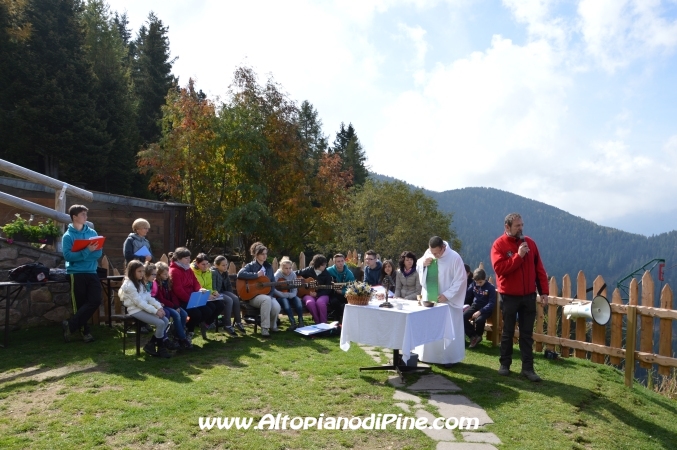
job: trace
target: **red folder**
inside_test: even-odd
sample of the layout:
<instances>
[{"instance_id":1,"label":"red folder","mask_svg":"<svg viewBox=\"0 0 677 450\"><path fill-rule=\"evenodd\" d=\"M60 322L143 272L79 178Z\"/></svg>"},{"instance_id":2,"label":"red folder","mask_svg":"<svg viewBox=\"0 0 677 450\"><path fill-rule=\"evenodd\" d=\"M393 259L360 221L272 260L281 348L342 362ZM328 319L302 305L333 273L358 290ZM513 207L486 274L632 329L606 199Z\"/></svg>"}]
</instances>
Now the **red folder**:
<instances>
[{"instance_id":1,"label":"red folder","mask_svg":"<svg viewBox=\"0 0 677 450\"><path fill-rule=\"evenodd\" d=\"M73 246L71 250L73 252L77 252L82 250L89 246L93 242L97 242L97 247L95 251L102 249L106 238L103 236L97 236L87 239L78 239L74 240Z\"/></svg>"}]
</instances>

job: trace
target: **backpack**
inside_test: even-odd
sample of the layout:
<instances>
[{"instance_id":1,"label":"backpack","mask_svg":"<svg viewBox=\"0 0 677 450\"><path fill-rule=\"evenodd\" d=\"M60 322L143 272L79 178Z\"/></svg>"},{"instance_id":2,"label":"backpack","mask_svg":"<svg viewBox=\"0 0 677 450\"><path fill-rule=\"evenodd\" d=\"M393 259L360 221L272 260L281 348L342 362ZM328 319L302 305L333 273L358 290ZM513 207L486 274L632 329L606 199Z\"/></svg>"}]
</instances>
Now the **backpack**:
<instances>
[{"instance_id":1,"label":"backpack","mask_svg":"<svg viewBox=\"0 0 677 450\"><path fill-rule=\"evenodd\" d=\"M36 262L19 266L9 271L8 275L10 280L15 282L22 283L47 282L50 270L40 262Z\"/></svg>"}]
</instances>

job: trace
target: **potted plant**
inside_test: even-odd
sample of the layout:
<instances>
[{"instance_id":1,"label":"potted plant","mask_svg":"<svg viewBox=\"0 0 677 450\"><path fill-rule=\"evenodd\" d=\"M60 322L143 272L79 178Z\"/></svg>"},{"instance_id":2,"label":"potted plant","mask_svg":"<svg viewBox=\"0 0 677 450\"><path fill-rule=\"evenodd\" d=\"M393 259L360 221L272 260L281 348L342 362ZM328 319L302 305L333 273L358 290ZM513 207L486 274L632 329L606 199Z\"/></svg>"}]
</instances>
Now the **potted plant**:
<instances>
[{"instance_id":1,"label":"potted plant","mask_svg":"<svg viewBox=\"0 0 677 450\"><path fill-rule=\"evenodd\" d=\"M16 219L0 228L10 244L12 241L38 243L52 245L55 239L61 236L61 231L51 219L47 219L45 223L39 221L38 225L31 225L31 220L23 219L19 213L16 213Z\"/></svg>"}]
</instances>

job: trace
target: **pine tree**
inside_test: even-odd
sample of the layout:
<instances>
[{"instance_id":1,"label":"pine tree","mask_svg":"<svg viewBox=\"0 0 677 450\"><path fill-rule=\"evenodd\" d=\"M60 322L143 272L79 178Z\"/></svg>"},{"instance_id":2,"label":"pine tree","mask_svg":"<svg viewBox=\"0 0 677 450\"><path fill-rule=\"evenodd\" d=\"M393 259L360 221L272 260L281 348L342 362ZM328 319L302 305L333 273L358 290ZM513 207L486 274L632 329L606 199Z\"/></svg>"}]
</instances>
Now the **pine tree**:
<instances>
[{"instance_id":1,"label":"pine tree","mask_svg":"<svg viewBox=\"0 0 677 450\"><path fill-rule=\"evenodd\" d=\"M138 36L134 43L133 77L138 101L138 127L142 142L146 145L157 141L161 135L160 120L162 116L161 108L165 103L165 99L170 88L178 82L171 73L172 66L175 59L170 59L168 28L151 12L148 17L147 23L140 28Z\"/></svg>"},{"instance_id":2,"label":"pine tree","mask_svg":"<svg viewBox=\"0 0 677 450\"><path fill-rule=\"evenodd\" d=\"M319 168L319 163L322 157L326 153L328 146L328 138L322 133L322 122L318 117L318 113L311 103L306 100L302 102L299 112L299 129L300 139L306 152L307 167L312 174L316 174Z\"/></svg>"},{"instance_id":3,"label":"pine tree","mask_svg":"<svg viewBox=\"0 0 677 450\"><path fill-rule=\"evenodd\" d=\"M104 189L109 192L126 195L132 194L132 182L136 168L135 158L138 145L138 134L135 121L135 102L130 75L127 65L128 49L120 34L118 24L110 16L108 7L103 0L90 0L83 13L83 21L86 31L86 53L96 76L94 95L98 112L114 142L104 182Z\"/></svg>"},{"instance_id":4,"label":"pine tree","mask_svg":"<svg viewBox=\"0 0 677 450\"><path fill-rule=\"evenodd\" d=\"M15 84L16 107L13 126L15 134L21 138L13 141L14 151L22 154L22 161L14 161L38 171L41 167L47 175L73 183L85 184L88 189L102 188L112 142L97 112L93 94L94 74L84 51L84 31L78 17L81 12L80 3L73 0L34 0L27 5L25 13L30 26L30 34L21 47L20 75Z\"/></svg>"},{"instance_id":5,"label":"pine tree","mask_svg":"<svg viewBox=\"0 0 677 450\"><path fill-rule=\"evenodd\" d=\"M357 136L354 128L351 122L346 129L344 122L342 122L333 145L329 150L329 154L338 154L343 162L343 170L351 169L353 174L353 184L357 186L363 185L368 176L368 170L365 164L366 160L366 156Z\"/></svg>"}]
</instances>

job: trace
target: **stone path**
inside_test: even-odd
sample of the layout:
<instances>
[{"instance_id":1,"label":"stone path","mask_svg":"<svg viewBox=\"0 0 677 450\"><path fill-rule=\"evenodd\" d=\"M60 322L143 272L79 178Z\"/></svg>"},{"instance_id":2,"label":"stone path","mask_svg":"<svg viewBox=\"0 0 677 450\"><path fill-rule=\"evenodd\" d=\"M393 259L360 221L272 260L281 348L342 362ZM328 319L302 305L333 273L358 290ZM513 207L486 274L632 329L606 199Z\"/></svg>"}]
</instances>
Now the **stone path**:
<instances>
[{"instance_id":1,"label":"stone path","mask_svg":"<svg viewBox=\"0 0 677 450\"><path fill-rule=\"evenodd\" d=\"M436 417L451 418L477 418L479 422L478 431L456 431L445 429L437 430L432 428L420 430L438 443L436 450L494 450L498 449L492 444L501 444L500 439L493 433L485 431L485 425L494 423L485 410L462 395L457 394L462 391L457 385L441 375L434 374L422 375L413 385L405 386L397 375L391 376L388 381L392 385L397 388L393 397L394 405L401 409L411 417L426 417L430 424ZM386 364L391 355L380 349L361 345L359 346L379 364ZM427 397L419 397L416 393L428 393ZM419 362L419 366L426 366ZM436 415L429 412L436 411Z\"/></svg>"}]
</instances>

